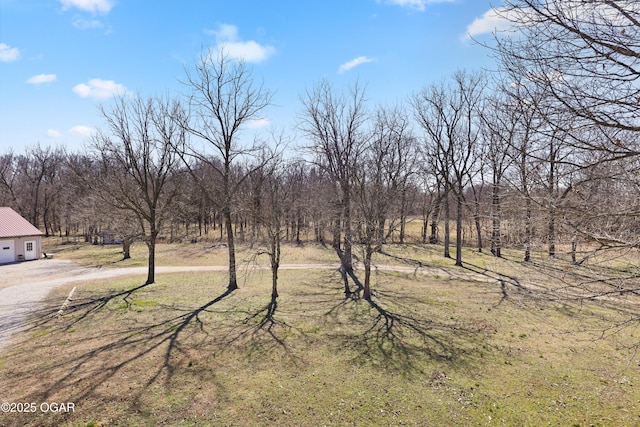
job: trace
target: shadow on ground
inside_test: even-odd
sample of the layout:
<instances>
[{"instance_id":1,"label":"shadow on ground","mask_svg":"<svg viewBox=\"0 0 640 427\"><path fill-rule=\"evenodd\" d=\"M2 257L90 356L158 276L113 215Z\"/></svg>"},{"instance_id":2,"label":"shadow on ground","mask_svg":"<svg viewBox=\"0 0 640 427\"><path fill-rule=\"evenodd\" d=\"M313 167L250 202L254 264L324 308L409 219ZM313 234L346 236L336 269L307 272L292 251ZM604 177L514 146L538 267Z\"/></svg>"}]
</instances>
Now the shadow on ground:
<instances>
[{"instance_id":1,"label":"shadow on ground","mask_svg":"<svg viewBox=\"0 0 640 427\"><path fill-rule=\"evenodd\" d=\"M1 401L45 402L62 399L73 402L84 402L97 399L103 401L111 399L114 405L126 405L133 411L141 411L144 407L143 400L158 387L170 388L176 372L184 372L187 367L194 378L216 381L204 362L192 366L193 360L205 360L209 357L215 357L227 351L240 353L257 360L267 354L280 350L296 364L299 358L291 349L285 337L292 327L278 317L278 302L275 298L256 310L243 306L237 298L229 304L219 307L224 300L233 299L233 291L226 291L196 308L183 304L161 305L153 316L135 316L136 297L141 290L152 291L153 285L142 285L123 290L99 293L69 302L63 316L58 315L60 308L65 302L64 298L49 299L38 308L20 330L15 345L18 351L7 350L0 360L0 368L13 363L22 369L5 370L0 377ZM132 372L140 371L140 378L133 379L125 397L103 391L115 377L130 376ZM66 418L63 414L54 421L33 418L32 414L12 414L11 422L21 425L56 425ZM121 325L116 323L112 329L98 328L100 336L87 336L78 332L85 328L89 328L93 322L113 321L113 316L123 316ZM22 348L39 358L21 363L26 358ZM219 323L212 322L210 314L230 320ZM0 418L0 425L5 425L6 420ZM221 390L225 387L221 383L217 385ZM50 354L50 358L41 358L46 354Z\"/></svg>"},{"instance_id":2,"label":"shadow on ground","mask_svg":"<svg viewBox=\"0 0 640 427\"><path fill-rule=\"evenodd\" d=\"M0 400L44 402L61 399L78 402L96 401L103 405L125 405L132 414L151 411L146 403L150 396L168 393L177 381L181 387L197 387L202 381L214 389L221 400L232 393L215 368L220 362L250 366L276 360L301 370L305 369L305 350L313 346L328 346L332 351L347 353L351 363L371 366L402 375L429 374L429 362L460 367L472 367L481 362L478 349L493 329L489 324L469 322L467 317L439 305L415 290L393 286L376 286L371 301L363 300L354 293L345 298L341 285L342 275L329 271L320 279L291 285L279 300L253 295L248 291L222 292L214 298L191 304L199 299L187 297L136 312L136 298L143 292L153 295L155 285L142 285L114 291L100 291L70 302L63 317L57 314L65 299L50 300L38 309L16 341L15 347L0 356ZM542 288L536 288L517 275L508 276L467 263L466 269L487 278L484 285L492 295L493 306L512 299L544 295ZM64 415L49 421L23 414L11 419L20 425L58 425L69 418ZM114 379L121 383L124 377L131 386L115 393L108 388ZM96 329L100 336L89 336L81 331L100 322L109 323ZM527 265L518 271L532 271L536 267ZM394 279L390 276L379 277L381 283ZM561 270L552 270L553 274L562 274Z\"/></svg>"}]
</instances>

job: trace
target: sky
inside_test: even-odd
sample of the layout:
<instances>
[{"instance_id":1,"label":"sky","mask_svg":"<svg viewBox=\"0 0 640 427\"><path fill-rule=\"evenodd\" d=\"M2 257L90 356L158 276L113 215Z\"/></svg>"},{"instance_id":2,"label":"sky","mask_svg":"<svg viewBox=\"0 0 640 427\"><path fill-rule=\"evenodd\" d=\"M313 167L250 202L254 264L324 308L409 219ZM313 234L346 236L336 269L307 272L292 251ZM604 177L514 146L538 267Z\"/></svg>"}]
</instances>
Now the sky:
<instances>
[{"instance_id":1,"label":"sky","mask_svg":"<svg viewBox=\"0 0 640 427\"><path fill-rule=\"evenodd\" d=\"M119 94L148 96L185 93L184 76L203 49L225 49L229 54L243 59L252 70L255 80L274 92L273 103L259 120L249 123L251 132L282 130L297 137L295 130L301 111L300 97L323 79L327 79L339 90L346 90L356 82L364 85L370 105L397 105L427 86L451 76L458 69L477 70L495 68L490 52L476 41L491 41L490 33L501 25L488 0L304 0L0 0L0 155L12 148L16 153L36 144L81 149L92 134L105 126L97 107L106 106Z\"/></svg>"}]
</instances>

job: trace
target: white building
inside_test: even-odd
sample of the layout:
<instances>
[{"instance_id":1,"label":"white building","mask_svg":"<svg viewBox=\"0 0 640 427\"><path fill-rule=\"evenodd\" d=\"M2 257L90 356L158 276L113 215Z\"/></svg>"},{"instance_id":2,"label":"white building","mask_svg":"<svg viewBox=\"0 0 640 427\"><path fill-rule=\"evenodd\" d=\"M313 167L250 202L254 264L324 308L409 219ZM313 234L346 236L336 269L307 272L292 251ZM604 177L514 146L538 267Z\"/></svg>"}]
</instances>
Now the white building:
<instances>
[{"instance_id":1,"label":"white building","mask_svg":"<svg viewBox=\"0 0 640 427\"><path fill-rule=\"evenodd\" d=\"M0 264L39 259L42 253L42 237L43 233L16 212L11 207L0 207Z\"/></svg>"}]
</instances>

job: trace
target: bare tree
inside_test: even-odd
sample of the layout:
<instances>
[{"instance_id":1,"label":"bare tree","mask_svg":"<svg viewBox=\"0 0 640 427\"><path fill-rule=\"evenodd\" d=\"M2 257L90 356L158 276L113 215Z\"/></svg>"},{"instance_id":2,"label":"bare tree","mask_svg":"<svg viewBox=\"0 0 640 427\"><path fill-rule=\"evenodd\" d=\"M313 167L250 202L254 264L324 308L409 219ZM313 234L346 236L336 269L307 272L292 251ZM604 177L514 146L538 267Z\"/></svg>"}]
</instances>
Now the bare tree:
<instances>
[{"instance_id":1,"label":"bare tree","mask_svg":"<svg viewBox=\"0 0 640 427\"><path fill-rule=\"evenodd\" d=\"M92 138L92 147L98 156L97 163L101 179L96 183L89 184L105 201L115 208L127 212L135 218L148 248L148 271L146 284L155 283L155 255L156 241L164 222L168 218L173 200L180 189L175 181L177 177L176 170L180 160L174 148L185 143L185 133L170 118L179 113L180 105L173 100L120 96L112 107L101 106L100 111L107 124L107 130L100 132Z\"/></svg>"},{"instance_id":2,"label":"bare tree","mask_svg":"<svg viewBox=\"0 0 640 427\"><path fill-rule=\"evenodd\" d=\"M323 80L301 97L302 109L300 127L311 140L311 150L316 157L316 165L324 170L333 182L337 192L337 211L334 217L334 234L333 245L341 261L341 270L346 296L351 293L348 281L350 275L353 279L352 250L353 239L352 220L352 190L354 182L353 174L359 157L367 144L367 136L364 127L368 117L365 105L365 91L357 82L348 93L339 93L327 80ZM356 285L361 285L356 280Z\"/></svg>"},{"instance_id":3,"label":"bare tree","mask_svg":"<svg viewBox=\"0 0 640 427\"><path fill-rule=\"evenodd\" d=\"M513 74L524 76L532 82L546 88L561 110L565 110L587 123L624 130L640 131L638 122L640 87L637 83L640 76L639 60L640 56L640 4L634 0L594 0L586 2L581 0L506 0L504 7L495 10L514 25L511 30L517 34L505 38L497 33L495 51L502 66ZM623 151L622 147L613 148L613 151Z\"/></svg>"},{"instance_id":4,"label":"bare tree","mask_svg":"<svg viewBox=\"0 0 640 427\"><path fill-rule=\"evenodd\" d=\"M310 218L313 223L314 235L315 241L326 246L325 233L331 221L332 215L331 209L327 209L327 200L331 200L334 196L335 186L325 170L314 165L309 167L306 187L306 201L308 206Z\"/></svg>"},{"instance_id":5,"label":"bare tree","mask_svg":"<svg viewBox=\"0 0 640 427\"><path fill-rule=\"evenodd\" d=\"M25 149L24 154L14 154L10 152L4 156L0 162L0 183L8 192L9 199L14 207L36 227L45 226L47 237L50 233L50 222L42 221L44 215L46 217L53 207L55 199L55 193L60 189L55 184L60 158L60 149L54 149L36 144Z\"/></svg>"},{"instance_id":6,"label":"bare tree","mask_svg":"<svg viewBox=\"0 0 640 427\"><path fill-rule=\"evenodd\" d=\"M512 164L513 174L507 178L513 187L519 192L520 199L524 204L523 210L524 228L523 244L524 250L524 261L529 262L531 258L533 230L533 204L534 176L539 165L535 162L534 151L535 140L538 136L535 131L539 125L541 118L537 113L540 97L536 90L532 90L525 84L517 83L510 85L502 108L506 116L504 122L501 140L508 145L507 154ZM496 127L493 132L500 132L500 128Z\"/></svg>"},{"instance_id":7,"label":"bare tree","mask_svg":"<svg viewBox=\"0 0 640 427\"><path fill-rule=\"evenodd\" d=\"M394 109L379 108L376 115L369 144L362 154L354 175L354 194L359 210L362 231L363 260L365 275L363 287L363 298L371 301L371 269L372 255L381 249L386 240L402 224L402 204L401 197L406 185L407 177L411 175L414 157L410 156L415 144L415 139L411 132L408 117L399 107ZM390 225L384 226L388 219Z\"/></svg>"},{"instance_id":8,"label":"bare tree","mask_svg":"<svg viewBox=\"0 0 640 427\"><path fill-rule=\"evenodd\" d=\"M462 235L464 196L464 190L470 180L475 151L479 136L479 112L485 79L482 74L471 74L464 71L458 71L454 75L451 83L434 84L413 97L412 102L416 119L425 132L429 145L428 152L436 161L437 172L444 178L445 228L445 257L448 257L447 215L449 191L453 191L456 199L457 210L456 225L456 266L462 266Z\"/></svg>"},{"instance_id":9,"label":"bare tree","mask_svg":"<svg viewBox=\"0 0 640 427\"><path fill-rule=\"evenodd\" d=\"M578 170L596 166L604 162L616 162L621 159L640 156L640 146L638 142L640 101L640 4L632 0L609 1L549 0L541 2L534 0L507 0L504 7L496 10L502 17L512 23L512 37L502 37L496 33L494 50L501 66L518 85L535 87L530 92L544 93L545 97L534 105L544 125L540 130L547 135L548 156L543 161L548 172L546 185L549 203L548 239L550 253L554 253L556 209L553 204L567 195L568 183L561 189L552 189L551 181L558 181L557 166L568 165ZM565 154L570 153L572 159L562 158L563 152L554 153L559 147L560 142ZM593 151L603 155L592 156Z\"/></svg>"},{"instance_id":10,"label":"bare tree","mask_svg":"<svg viewBox=\"0 0 640 427\"><path fill-rule=\"evenodd\" d=\"M260 114L270 105L272 97L271 92L255 82L251 71L243 61L236 60L227 55L224 50L203 49L192 70L187 70L184 84L188 91L186 98L187 111L185 115L175 116L182 128L192 136L191 146L181 154L186 164L190 166L189 157L193 158L208 165L220 176L222 185L222 199L220 204L225 224L229 257L229 274L228 291L238 289L237 281L233 222L234 193L249 174L244 173L239 177L234 175L233 166L238 158L255 155L260 151L260 143L245 144L240 139L240 133L250 121L260 118ZM206 189L207 183L201 183L201 187Z\"/></svg>"},{"instance_id":11,"label":"bare tree","mask_svg":"<svg viewBox=\"0 0 640 427\"><path fill-rule=\"evenodd\" d=\"M514 144L520 122L521 113L520 109L512 108L514 104L510 102L507 94L498 87L491 98L487 99L482 115L484 135L483 139L486 147L486 160L490 170L491 180L491 216L492 220L491 243L491 253L497 257L502 257L502 190L505 185L504 180L505 174L511 163L511 158L508 154L510 149Z\"/></svg>"},{"instance_id":12,"label":"bare tree","mask_svg":"<svg viewBox=\"0 0 640 427\"><path fill-rule=\"evenodd\" d=\"M563 199L563 209L559 213L564 225L568 227L572 234L572 253L574 257L578 238L594 243L594 253L609 248L617 249L625 247L640 247L639 229L640 219L640 156L632 156L612 160L606 152L593 150L581 153L582 161L589 167L582 167L572 172L570 185L564 188L559 197ZM626 144L637 144L640 148L640 140L635 132L626 132L623 134L614 129L593 128L583 131L589 134L582 136L596 142L604 140L611 142L617 138L626 138ZM586 258L575 262L582 263Z\"/></svg>"},{"instance_id":13,"label":"bare tree","mask_svg":"<svg viewBox=\"0 0 640 427\"><path fill-rule=\"evenodd\" d=\"M290 166L285 165L281 160L277 162L271 162L265 171L263 184L265 188L263 192L264 202L260 205L259 220L264 226L266 230L266 248L262 252L269 256L272 277L271 300L274 304L279 295L278 290L278 275L281 258L281 244L284 231L283 229L286 206L290 203L292 194L290 192L291 188L286 185L286 175L289 171Z\"/></svg>"},{"instance_id":14,"label":"bare tree","mask_svg":"<svg viewBox=\"0 0 640 427\"><path fill-rule=\"evenodd\" d=\"M16 157L10 149L8 152L0 156L0 186L3 190L0 194L0 203L4 206L13 206L21 213L23 213L23 209L18 209L18 187L19 173L17 169L16 161Z\"/></svg>"},{"instance_id":15,"label":"bare tree","mask_svg":"<svg viewBox=\"0 0 640 427\"><path fill-rule=\"evenodd\" d=\"M424 145L424 154L436 179L437 190L438 194L436 199L432 222L430 243L437 243L437 224L440 218L440 209L444 210L444 250L443 256L450 259L450 213L449 196L451 188L451 152L454 146L449 142L447 116L444 110L447 102L447 93L444 83L439 85L433 84L412 97L411 102L416 120L425 132Z\"/></svg>"}]
</instances>

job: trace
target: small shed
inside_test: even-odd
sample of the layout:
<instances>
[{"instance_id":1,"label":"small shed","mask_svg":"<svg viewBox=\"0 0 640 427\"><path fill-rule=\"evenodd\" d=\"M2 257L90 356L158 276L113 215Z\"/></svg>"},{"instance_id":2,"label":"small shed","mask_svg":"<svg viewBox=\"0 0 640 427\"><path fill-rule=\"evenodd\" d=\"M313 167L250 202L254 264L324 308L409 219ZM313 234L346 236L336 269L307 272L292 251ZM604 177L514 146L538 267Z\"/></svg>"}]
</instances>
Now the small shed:
<instances>
[{"instance_id":1,"label":"small shed","mask_svg":"<svg viewBox=\"0 0 640 427\"><path fill-rule=\"evenodd\" d=\"M0 264L39 259L42 253L42 239L43 233L11 208L9 207L0 207Z\"/></svg>"},{"instance_id":2,"label":"small shed","mask_svg":"<svg viewBox=\"0 0 640 427\"><path fill-rule=\"evenodd\" d=\"M102 231L102 244L105 245L111 245L122 244L122 240L119 235L115 230L110 229L106 229Z\"/></svg>"}]
</instances>

